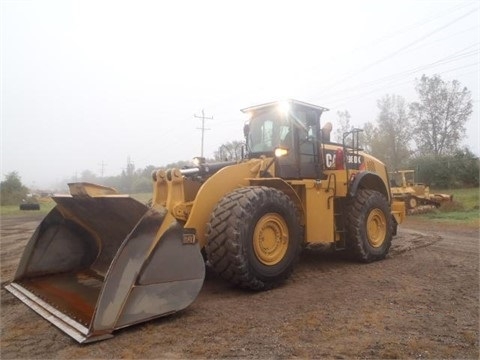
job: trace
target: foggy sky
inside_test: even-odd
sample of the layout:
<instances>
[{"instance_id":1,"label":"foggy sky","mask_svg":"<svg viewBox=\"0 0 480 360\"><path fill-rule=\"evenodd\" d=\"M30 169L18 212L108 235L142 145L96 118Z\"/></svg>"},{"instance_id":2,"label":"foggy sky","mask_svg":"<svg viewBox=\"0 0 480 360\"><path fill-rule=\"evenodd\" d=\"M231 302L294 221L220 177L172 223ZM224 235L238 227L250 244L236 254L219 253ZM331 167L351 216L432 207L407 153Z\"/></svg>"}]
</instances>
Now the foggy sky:
<instances>
[{"instance_id":1,"label":"foggy sky","mask_svg":"<svg viewBox=\"0 0 480 360\"><path fill-rule=\"evenodd\" d=\"M476 155L480 153L478 108L479 89L480 3L474 1L112 1L1 1L1 176L17 170L26 186L45 188L89 169L99 176L118 175L125 167L129 157L138 169L150 165L160 166L180 160L188 160L200 154L201 121L193 114L214 117L205 123L205 155L210 156L224 142L242 139L244 119L239 109L279 99L292 98L331 108L321 119L335 123L337 111L348 110L356 127L375 120L378 113L377 100L387 93L401 95L408 101L416 101L415 78L440 74L445 81L458 80L472 92L474 112L467 126L468 139L464 142Z\"/></svg>"}]
</instances>

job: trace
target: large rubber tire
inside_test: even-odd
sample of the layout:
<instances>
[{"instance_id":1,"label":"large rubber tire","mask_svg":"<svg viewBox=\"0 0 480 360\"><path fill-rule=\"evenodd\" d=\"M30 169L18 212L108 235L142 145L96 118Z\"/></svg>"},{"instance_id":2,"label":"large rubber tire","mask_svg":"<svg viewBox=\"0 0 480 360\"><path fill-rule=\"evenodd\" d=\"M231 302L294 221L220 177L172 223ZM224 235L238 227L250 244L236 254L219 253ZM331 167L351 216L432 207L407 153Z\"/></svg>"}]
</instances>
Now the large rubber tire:
<instances>
[{"instance_id":1,"label":"large rubber tire","mask_svg":"<svg viewBox=\"0 0 480 360\"><path fill-rule=\"evenodd\" d=\"M225 196L217 205L212 214L207 227L207 240L206 251L208 260L214 271L224 279L239 287L255 290L268 290L284 282L291 274L300 254L302 248L301 229L298 212L295 205L287 195L277 189L266 187L253 186L238 189Z\"/></svg>"},{"instance_id":2,"label":"large rubber tire","mask_svg":"<svg viewBox=\"0 0 480 360\"><path fill-rule=\"evenodd\" d=\"M20 204L19 207L20 210L40 210L40 205L37 203L22 203L24 204Z\"/></svg>"},{"instance_id":3,"label":"large rubber tire","mask_svg":"<svg viewBox=\"0 0 480 360\"><path fill-rule=\"evenodd\" d=\"M382 194L373 190L360 189L355 196L350 200L346 210L347 222L347 248L354 259L363 262L370 262L383 259L386 257L390 248L393 234L393 223L389 204Z\"/></svg>"}]
</instances>

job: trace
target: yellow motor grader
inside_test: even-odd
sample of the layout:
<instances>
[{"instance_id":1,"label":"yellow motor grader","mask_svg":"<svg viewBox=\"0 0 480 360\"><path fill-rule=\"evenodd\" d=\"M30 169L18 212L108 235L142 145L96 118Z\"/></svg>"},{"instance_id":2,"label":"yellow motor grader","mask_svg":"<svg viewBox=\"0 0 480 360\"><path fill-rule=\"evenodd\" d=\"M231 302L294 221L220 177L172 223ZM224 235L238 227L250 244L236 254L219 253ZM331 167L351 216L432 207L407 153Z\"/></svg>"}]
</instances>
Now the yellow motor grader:
<instances>
[{"instance_id":1,"label":"yellow motor grader","mask_svg":"<svg viewBox=\"0 0 480 360\"><path fill-rule=\"evenodd\" d=\"M110 338L114 330L182 310L194 301L203 285L206 262L224 279L239 287L254 290L267 290L280 284L289 278L304 246L320 245L347 252L360 262L371 262L385 258L391 245L392 237L405 215L404 202L394 202L390 190L386 166L376 159L364 153L358 146L358 130L345 134L343 144L329 142L329 126L321 128L320 117L326 108L293 100L277 102L242 109L250 117L244 128L246 142L243 160L235 162L209 163L201 162L193 168L160 170L153 172L153 201L147 206L110 188L86 183L70 183L70 195L53 197L57 205L39 225L26 247L13 280L5 287L35 311L81 343Z\"/></svg>"}]
</instances>

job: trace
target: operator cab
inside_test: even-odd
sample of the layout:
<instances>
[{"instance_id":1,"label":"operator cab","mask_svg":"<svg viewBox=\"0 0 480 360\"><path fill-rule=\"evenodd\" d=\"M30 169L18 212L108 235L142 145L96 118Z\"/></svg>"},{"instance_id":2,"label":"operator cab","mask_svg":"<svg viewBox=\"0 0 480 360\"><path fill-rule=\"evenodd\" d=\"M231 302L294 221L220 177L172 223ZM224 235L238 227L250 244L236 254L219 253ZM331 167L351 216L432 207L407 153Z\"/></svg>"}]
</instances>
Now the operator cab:
<instances>
[{"instance_id":1,"label":"operator cab","mask_svg":"<svg viewBox=\"0 0 480 360\"><path fill-rule=\"evenodd\" d=\"M320 125L320 115L329 109L295 100L289 100L284 102L274 102L248 108L241 111L249 115L249 120L244 129L249 158L257 158L261 156L274 157L277 149L277 154L275 162L275 176L290 179L313 178L319 180L322 176L322 161L320 156L322 137L322 131Z\"/></svg>"}]
</instances>

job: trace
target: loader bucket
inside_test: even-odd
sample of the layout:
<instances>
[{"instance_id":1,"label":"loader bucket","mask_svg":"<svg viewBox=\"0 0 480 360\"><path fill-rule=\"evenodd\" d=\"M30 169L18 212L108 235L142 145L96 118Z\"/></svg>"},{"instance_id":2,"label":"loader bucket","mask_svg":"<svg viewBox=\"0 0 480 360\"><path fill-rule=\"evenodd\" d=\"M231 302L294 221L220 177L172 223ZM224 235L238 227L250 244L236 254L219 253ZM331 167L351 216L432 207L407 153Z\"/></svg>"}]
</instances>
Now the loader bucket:
<instances>
[{"instance_id":1,"label":"loader bucket","mask_svg":"<svg viewBox=\"0 0 480 360\"><path fill-rule=\"evenodd\" d=\"M183 227L164 208L152 209L127 196L110 195L94 196L82 194L75 196L53 197L57 205L40 224L26 246L13 281L5 288L46 319L82 344L111 337L114 330L182 310L194 301L203 284L205 269L198 243L184 242Z\"/></svg>"}]
</instances>

